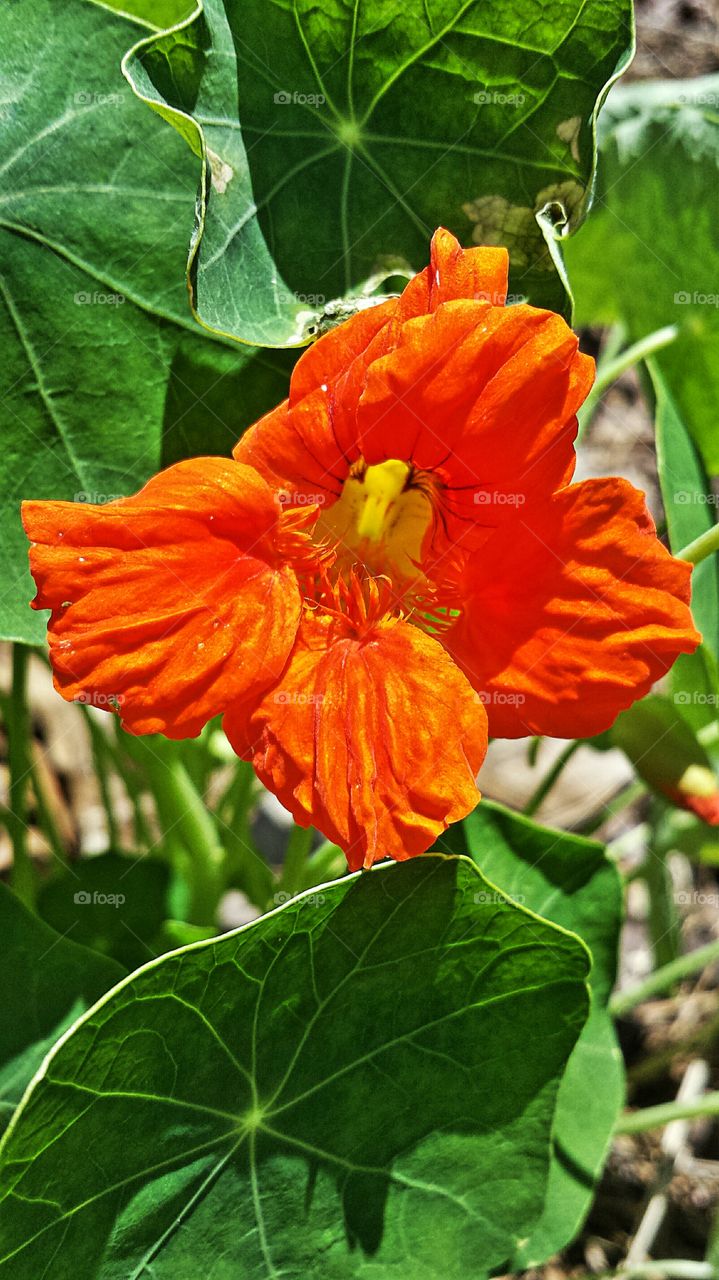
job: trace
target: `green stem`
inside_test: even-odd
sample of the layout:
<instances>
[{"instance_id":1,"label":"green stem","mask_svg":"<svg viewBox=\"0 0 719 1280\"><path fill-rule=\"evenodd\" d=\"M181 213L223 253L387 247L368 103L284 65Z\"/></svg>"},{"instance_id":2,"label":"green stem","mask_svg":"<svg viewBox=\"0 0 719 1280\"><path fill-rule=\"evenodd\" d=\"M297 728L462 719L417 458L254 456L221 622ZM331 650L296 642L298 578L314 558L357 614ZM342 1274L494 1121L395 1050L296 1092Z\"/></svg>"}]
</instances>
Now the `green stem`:
<instances>
[{"instance_id":1,"label":"green stem","mask_svg":"<svg viewBox=\"0 0 719 1280\"><path fill-rule=\"evenodd\" d=\"M629 991L617 994L610 1002L610 1011L615 1018L622 1016L641 1003L672 988L678 982L702 970L710 964L719 960L719 941L715 941L693 951L659 968L642 982Z\"/></svg>"},{"instance_id":2,"label":"green stem","mask_svg":"<svg viewBox=\"0 0 719 1280\"><path fill-rule=\"evenodd\" d=\"M646 858L641 867L649 896L648 925L655 965L661 968L676 961L679 957L681 930L674 894L674 888L667 860L667 852L656 841L648 847Z\"/></svg>"},{"instance_id":3,"label":"green stem","mask_svg":"<svg viewBox=\"0 0 719 1280\"><path fill-rule=\"evenodd\" d=\"M133 810L134 839L137 847L149 850L154 842L148 821L143 810L144 789L139 780L139 772L136 761L132 757L123 747L124 732L121 727L119 719L115 718L115 738L107 740L109 756L118 775L122 780Z\"/></svg>"},{"instance_id":4,"label":"green stem","mask_svg":"<svg viewBox=\"0 0 719 1280\"><path fill-rule=\"evenodd\" d=\"M525 806L523 812L525 816L529 817L534 815L559 778L569 760L582 744L581 740L571 740L561 752Z\"/></svg>"},{"instance_id":5,"label":"green stem","mask_svg":"<svg viewBox=\"0 0 719 1280\"><path fill-rule=\"evenodd\" d=\"M28 648L16 642L13 646L12 667L12 688L8 704L9 806L7 821L13 848L13 860L11 883L16 894L29 906L34 906L36 893L35 872L27 847L27 792L31 769L28 749L30 729L30 724L26 697Z\"/></svg>"},{"instance_id":6,"label":"green stem","mask_svg":"<svg viewBox=\"0 0 719 1280\"><path fill-rule=\"evenodd\" d=\"M329 879L335 879L341 877L346 869L346 864L344 856L338 846L326 841L314 852L310 854L304 868L301 887L304 889L312 887Z\"/></svg>"},{"instance_id":7,"label":"green stem","mask_svg":"<svg viewBox=\"0 0 719 1280\"><path fill-rule=\"evenodd\" d=\"M691 1260L669 1260L652 1261L630 1266L612 1274L611 1280L717 1280L717 1272L711 1263ZM606 1280L601 1275L595 1280Z\"/></svg>"},{"instance_id":8,"label":"green stem","mask_svg":"<svg viewBox=\"0 0 719 1280\"><path fill-rule=\"evenodd\" d=\"M312 849L315 833L312 827L303 828L295 825L290 834L287 846L280 883L280 887L286 892L292 894L297 893L302 887L305 865Z\"/></svg>"},{"instance_id":9,"label":"green stem","mask_svg":"<svg viewBox=\"0 0 719 1280\"><path fill-rule=\"evenodd\" d=\"M111 791L111 771L108 766L112 763L112 754L103 728L97 723L88 707L81 704L91 744L95 774L105 814L108 834L108 845L110 849L118 850L121 844Z\"/></svg>"},{"instance_id":10,"label":"green stem","mask_svg":"<svg viewBox=\"0 0 719 1280\"><path fill-rule=\"evenodd\" d=\"M686 561L692 564L698 564L710 555L719 551L719 523L714 525L690 543L676 554L676 558Z\"/></svg>"},{"instance_id":11,"label":"green stem","mask_svg":"<svg viewBox=\"0 0 719 1280\"><path fill-rule=\"evenodd\" d=\"M598 364L595 381L589 394L578 414L579 426L578 438L585 430L606 390L625 372L675 341L678 334L678 327L670 325L653 332L616 355L608 348Z\"/></svg>"},{"instance_id":12,"label":"green stem","mask_svg":"<svg viewBox=\"0 0 719 1280\"><path fill-rule=\"evenodd\" d=\"M56 821L40 772L34 760L31 766L32 787L36 803L38 820L54 857L64 869L68 867L68 859L64 841Z\"/></svg>"},{"instance_id":13,"label":"green stem","mask_svg":"<svg viewBox=\"0 0 719 1280\"><path fill-rule=\"evenodd\" d=\"M155 799L160 822L166 834L178 835L189 855L190 905L190 923L215 925L218 903L225 889L225 852L219 840L215 824L194 785L174 743L154 741L151 746L147 739L138 737L132 740L131 754L141 760Z\"/></svg>"},{"instance_id":14,"label":"green stem","mask_svg":"<svg viewBox=\"0 0 719 1280\"><path fill-rule=\"evenodd\" d=\"M636 800L645 795L647 791L646 785L640 779L635 779L625 787L612 799L587 821L580 824L575 828L578 834L589 836L605 823L609 819L626 808Z\"/></svg>"},{"instance_id":15,"label":"green stem","mask_svg":"<svg viewBox=\"0 0 719 1280\"><path fill-rule=\"evenodd\" d=\"M251 765L238 759L231 781L216 806L216 819L222 831L227 857L227 884L237 887L263 912L270 906L276 886L274 874L257 848L252 835L250 816L254 803L257 780Z\"/></svg>"},{"instance_id":16,"label":"green stem","mask_svg":"<svg viewBox=\"0 0 719 1280\"><path fill-rule=\"evenodd\" d=\"M684 1103L675 1101L646 1108L622 1115L615 1128L615 1133L630 1134L643 1132L663 1127L676 1120L691 1119L705 1116L710 1117L719 1115L719 1090L707 1093L691 1102Z\"/></svg>"}]
</instances>

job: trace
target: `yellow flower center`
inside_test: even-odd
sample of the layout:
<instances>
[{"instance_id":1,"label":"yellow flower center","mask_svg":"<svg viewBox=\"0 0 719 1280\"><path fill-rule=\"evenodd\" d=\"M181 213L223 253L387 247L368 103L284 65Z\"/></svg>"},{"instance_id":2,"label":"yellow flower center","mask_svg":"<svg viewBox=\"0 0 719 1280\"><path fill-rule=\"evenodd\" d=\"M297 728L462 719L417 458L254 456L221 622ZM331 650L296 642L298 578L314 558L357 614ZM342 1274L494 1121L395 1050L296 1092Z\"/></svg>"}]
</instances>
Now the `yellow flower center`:
<instances>
[{"instance_id":1,"label":"yellow flower center","mask_svg":"<svg viewBox=\"0 0 719 1280\"><path fill-rule=\"evenodd\" d=\"M416 581L421 575L418 565L422 558L423 544L432 519L432 506L426 488L415 483L411 465L397 459L367 466L362 461L354 465L337 502L322 514L317 526L316 536L337 544L338 561L341 568L360 563L372 574L385 574L395 581Z\"/></svg>"}]
</instances>

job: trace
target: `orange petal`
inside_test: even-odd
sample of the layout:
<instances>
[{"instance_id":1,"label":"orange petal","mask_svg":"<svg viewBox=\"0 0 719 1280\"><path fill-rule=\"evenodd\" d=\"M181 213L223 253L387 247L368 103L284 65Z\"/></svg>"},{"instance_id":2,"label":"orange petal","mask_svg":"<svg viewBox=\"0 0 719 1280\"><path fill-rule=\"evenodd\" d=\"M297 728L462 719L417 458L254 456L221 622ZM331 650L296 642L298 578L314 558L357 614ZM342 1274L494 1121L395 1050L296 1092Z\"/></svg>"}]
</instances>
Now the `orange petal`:
<instances>
[{"instance_id":1,"label":"orange petal","mask_svg":"<svg viewBox=\"0 0 719 1280\"><path fill-rule=\"evenodd\" d=\"M451 233L443 228L438 228L432 237L429 266L412 279L403 292L396 320L401 322L414 316L431 312L443 303L457 299L470 299L487 301L496 306L504 306L508 284L509 256L506 248L481 246L465 250Z\"/></svg>"},{"instance_id":2,"label":"orange petal","mask_svg":"<svg viewBox=\"0 0 719 1280\"><path fill-rule=\"evenodd\" d=\"M30 563L38 590L33 608L50 608L49 641L56 686L65 698L120 711L124 725L134 733L162 733L175 738L192 736L236 698L258 696L278 677L294 639L302 606L296 576L276 551L279 512L270 489L251 469L221 458L202 458L177 464L153 478L137 495L100 506L66 502L24 502L22 519L31 542Z\"/></svg>"},{"instance_id":3,"label":"orange petal","mask_svg":"<svg viewBox=\"0 0 719 1280\"><path fill-rule=\"evenodd\" d=\"M437 641L406 622L386 619L373 624L363 636L342 619L308 611L302 621L296 645L279 683L255 710L231 707L224 719L225 731L238 754L252 760L259 777L302 825L312 824L345 850L351 870L388 856L402 860L425 851L448 824L465 816L480 799L474 780L486 752L486 716L476 694Z\"/></svg>"},{"instance_id":4,"label":"orange petal","mask_svg":"<svg viewBox=\"0 0 719 1280\"><path fill-rule=\"evenodd\" d=\"M572 478L575 460L576 412L593 382L594 362L579 352L577 339L559 315L526 306L498 308L487 303L457 300L443 304L433 313L410 320L398 331L397 345L387 353L382 331L336 382L323 384L296 403L285 403L250 430L237 446L236 455L286 487L289 504L312 501L329 508L339 498L351 464L361 455L370 465L395 457L433 474L445 526L451 538L469 548L482 544L487 533L540 493L549 494Z\"/></svg>"},{"instance_id":5,"label":"orange petal","mask_svg":"<svg viewBox=\"0 0 719 1280\"><path fill-rule=\"evenodd\" d=\"M290 503L311 501L330 506L339 496L350 466L371 441L363 436L367 414L360 422L359 405L367 397L368 376L382 358L398 348L397 359L401 365L417 347L424 378L433 370L438 383L450 379L439 376L447 352L442 344L446 329L419 330L412 345L400 322L423 315L431 317L438 307L464 299L470 308L465 326L479 342L485 329L504 323L502 317L512 317L497 354L490 347L481 366L474 365L474 351L463 376L468 380L462 402L470 406L487 380L518 346L512 337L517 327L513 313L502 308L506 289L508 256L504 249L462 249L451 234L440 229L433 237L430 266L411 281L399 300L393 299L357 314L332 330L302 354L292 374L289 399L249 429L235 447L234 458L255 467L270 482L288 489ZM410 426L416 423L416 408L396 406L409 422L398 439L385 419L387 393L376 408L375 424L390 457L408 457ZM440 403L437 416L426 422L427 435L435 440L434 456L445 456L452 430L460 425L456 410L450 420L447 406ZM534 319L521 318L521 342L526 340ZM410 380L408 374L397 389L402 396ZM497 303L491 325L486 319Z\"/></svg>"},{"instance_id":6,"label":"orange petal","mask_svg":"<svg viewBox=\"0 0 719 1280\"><path fill-rule=\"evenodd\" d=\"M555 488L574 467L575 414L593 382L594 361L578 353L578 340L560 316L524 305L503 309L480 303L455 301L444 305L433 314L410 321L403 327L398 348L370 365L361 399L354 412L340 403L334 419L339 444L348 450L353 439L370 465L391 456L412 461L421 469L442 469L449 494L465 494L465 514L477 516L474 494L500 488L524 494ZM491 514L502 517L504 504L495 503Z\"/></svg>"},{"instance_id":7,"label":"orange petal","mask_svg":"<svg viewBox=\"0 0 719 1280\"><path fill-rule=\"evenodd\" d=\"M337 499L348 468L333 431L332 414L339 382L356 361L365 356L375 339L382 351L386 350L389 339L388 323L397 306L396 298L360 312L331 330L303 352L292 372L289 398L246 431L233 450L234 459L254 467L272 484L289 487L291 494L301 493L303 501L309 495L320 504Z\"/></svg>"},{"instance_id":8,"label":"orange petal","mask_svg":"<svg viewBox=\"0 0 719 1280\"><path fill-rule=\"evenodd\" d=\"M462 618L443 639L485 701L491 734L506 737L541 734L563 737L591 736L609 728L619 712L644 695L682 652L692 652L700 640L689 613L690 566L673 558L657 538L642 494L622 479L590 480L564 489L545 502L518 508L514 522L499 529L468 567L463 587L467 599Z\"/></svg>"}]
</instances>

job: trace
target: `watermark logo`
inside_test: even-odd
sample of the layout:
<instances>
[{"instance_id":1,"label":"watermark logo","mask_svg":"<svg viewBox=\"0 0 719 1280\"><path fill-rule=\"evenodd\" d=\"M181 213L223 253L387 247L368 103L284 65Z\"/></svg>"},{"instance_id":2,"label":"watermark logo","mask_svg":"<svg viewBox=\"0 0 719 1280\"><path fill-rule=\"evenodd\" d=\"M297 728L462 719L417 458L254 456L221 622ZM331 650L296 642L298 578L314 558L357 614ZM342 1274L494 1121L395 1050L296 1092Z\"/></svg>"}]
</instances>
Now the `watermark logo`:
<instances>
[{"instance_id":1,"label":"watermark logo","mask_svg":"<svg viewBox=\"0 0 719 1280\"><path fill-rule=\"evenodd\" d=\"M673 699L675 704L684 706L691 705L714 706L719 705L719 693L704 692L695 690L693 691L681 691L674 694Z\"/></svg>"},{"instance_id":2,"label":"watermark logo","mask_svg":"<svg viewBox=\"0 0 719 1280\"><path fill-rule=\"evenodd\" d=\"M74 294L74 301L75 305L97 305L116 306L123 305L126 300L125 296L119 293L106 293L97 291L91 292L81 291Z\"/></svg>"},{"instance_id":3,"label":"watermark logo","mask_svg":"<svg viewBox=\"0 0 719 1280\"><path fill-rule=\"evenodd\" d=\"M485 890L474 894L474 904L507 905L525 904L525 896L520 894L512 896L508 896L498 891Z\"/></svg>"},{"instance_id":4,"label":"watermark logo","mask_svg":"<svg viewBox=\"0 0 719 1280\"><path fill-rule=\"evenodd\" d=\"M483 90L476 92L473 96L473 102L477 105L481 106L486 105L494 105L516 107L523 105L526 100L526 95L520 92L505 93L498 91Z\"/></svg>"},{"instance_id":5,"label":"watermark logo","mask_svg":"<svg viewBox=\"0 0 719 1280\"><path fill-rule=\"evenodd\" d=\"M714 506L719 505L719 495L712 493L708 493L692 491L677 491L673 494L675 503L683 505L693 504Z\"/></svg>"},{"instance_id":6,"label":"watermark logo","mask_svg":"<svg viewBox=\"0 0 719 1280\"><path fill-rule=\"evenodd\" d=\"M81 91L74 94L73 101L77 106L98 106L102 107L107 106L119 106L123 101L125 96L122 92L110 93L101 93L86 91Z\"/></svg>"},{"instance_id":7,"label":"watermark logo","mask_svg":"<svg viewBox=\"0 0 719 1280\"><path fill-rule=\"evenodd\" d=\"M521 507L526 501L526 495L523 493L510 493L486 490L484 489L475 492L473 496L474 505L487 506L510 506Z\"/></svg>"},{"instance_id":8,"label":"watermark logo","mask_svg":"<svg viewBox=\"0 0 719 1280\"><path fill-rule=\"evenodd\" d=\"M282 489L277 492L277 499L281 506L299 506L322 505L327 501L327 495L322 493L306 493L298 491L293 491Z\"/></svg>"},{"instance_id":9,"label":"watermark logo","mask_svg":"<svg viewBox=\"0 0 719 1280\"><path fill-rule=\"evenodd\" d=\"M510 306L526 302L527 294L517 294L505 293L498 291L490 291L482 290L477 292L473 296L474 300L488 303L493 306Z\"/></svg>"},{"instance_id":10,"label":"watermark logo","mask_svg":"<svg viewBox=\"0 0 719 1280\"><path fill-rule=\"evenodd\" d=\"M719 293L711 292L704 292L697 290L692 292L684 290L685 291L678 291L674 293L674 305L710 306L719 307Z\"/></svg>"},{"instance_id":11,"label":"watermark logo","mask_svg":"<svg viewBox=\"0 0 719 1280\"><path fill-rule=\"evenodd\" d=\"M306 693L293 690L277 690L274 695L274 702L277 704L298 705L302 706L309 705L321 705L325 696L321 693Z\"/></svg>"},{"instance_id":12,"label":"watermark logo","mask_svg":"<svg viewBox=\"0 0 719 1280\"><path fill-rule=\"evenodd\" d=\"M719 893L715 892L706 892L694 890L695 891L679 891L674 894L674 900L678 905L691 906L708 906L715 907L719 906Z\"/></svg>"},{"instance_id":13,"label":"watermark logo","mask_svg":"<svg viewBox=\"0 0 719 1280\"><path fill-rule=\"evenodd\" d=\"M77 891L74 895L73 900L76 905L105 905L117 908L123 905L126 901L125 895L112 893L108 894L97 891L91 893L88 891Z\"/></svg>"},{"instance_id":14,"label":"watermark logo","mask_svg":"<svg viewBox=\"0 0 719 1280\"><path fill-rule=\"evenodd\" d=\"M119 694L114 694L108 695L95 691L82 691L74 696L73 701L81 704L95 707L105 709L119 710L125 700L123 695Z\"/></svg>"},{"instance_id":15,"label":"watermark logo","mask_svg":"<svg viewBox=\"0 0 719 1280\"><path fill-rule=\"evenodd\" d=\"M696 94L679 94L677 97L677 102L682 105L702 107L719 107L719 93L709 92L703 92Z\"/></svg>"},{"instance_id":16,"label":"watermark logo","mask_svg":"<svg viewBox=\"0 0 719 1280\"><path fill-rule=\"evenodd\" d=\"M321 906L325 901L325 895L319 893L303 896L302 903L311 906ZM284 891L278 891L274 896L273 900L275 905L279 906L291 901L298 896Z\"/></svg>"},{"instance_id":17,"label":"watermark logo","mask_svg":"<svg viewBox=\"0 0 719 1280\"><path fill-rule=\"evenodd\" d=\"M79 491L73 497L73 501L81 503L88 503L96 505L103 505L120 499L123 495L119 494L108 494L85 491Z\"/></svg>"},{"instance_id":18,"label":"watermark logo","mask_svg":"<svg viewBox=\"0 0 719 1280\"><path fill-rule=\"evenodd\" d=\"M323 107L327 99L323 94L315 93L307 93L296 90L291 91L287 90L279 90L273 96L273 102L277 105L295 105L315 107Z\"/></svg>"},{"instance_id":19,"label":"watermark logo","mask_svg":"<svg viewBox=\"0 0 719 1280\"><path fill-rule=\"evenodd\" d=\"M497 705L520 706L524 704L526 700L526 696L518 692L504 691L495 691L491 692L483 691L479 691L474 693L474 700L485 706Z\"/></svg>"}]
</instances>

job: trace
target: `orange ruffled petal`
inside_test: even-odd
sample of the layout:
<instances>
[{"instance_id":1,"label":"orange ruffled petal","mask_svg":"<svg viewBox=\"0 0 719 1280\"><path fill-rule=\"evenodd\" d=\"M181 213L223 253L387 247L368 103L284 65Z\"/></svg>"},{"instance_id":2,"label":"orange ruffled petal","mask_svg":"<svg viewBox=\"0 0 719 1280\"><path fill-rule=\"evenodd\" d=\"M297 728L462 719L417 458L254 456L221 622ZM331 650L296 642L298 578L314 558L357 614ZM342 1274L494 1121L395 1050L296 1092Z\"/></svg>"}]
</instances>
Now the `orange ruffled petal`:
<instances>
[{"instance_id":1,"label":"orange ruffled petal","mask_svg":"<svg viewBox=\"0 0 719 1280\"><path fill-rule=\"evenodd\" d=\"M567 483L573 474L576 413L593 383L594 362L578 351L578 340L560 316L526 305L505 308L507 251L481 248L464 251L449 233L440 229L432 241L432 264L409 283L401 298L355 316L320 339L298 361L291 380L290 398L248 431L236 447L235 456L288 489L288 502L314 500L327 508L339 498L351 465L362 457L369 466L393 457L430 473L450 537L474 547L511 512L511 501L525 501Z\"/></svg>"},{"instance_id":2,"label":"orange ruffled petal","mask_svg":"<svg viewBox=\"0 0 719 1280\"><path fill-rule=\"evenodd\" d=\"M414 316L431 313L444 303L458 299L470 299L488 302L497 307L504 306L508 287L509 255L505 248L481 246L465 250L446 228L438 228L431 239L430 264L413 278L404 290L398 308L397 319L400 323Z\"/></svg>"},{"instance_id":3,"label":"orange ruffled petal","mask_svg":"<svg viewBox=\"0 0 719 1280\"><path fill-rule=\"evenodd\" d=\"M261 781L279 798L301 825L312 824L343 849L353 871L388 856L402 860L425 851L449 824L465 816L480 799L474 780L487 746L486 715L476 693L437 641L417 628L398 619L377 622L361 636L344 619L308 610L303 617L296 645L278 686L252 711L240 705L229 709L223 725L236 752L251 760Z\"/></svg>"},{"instance_id":4,"label":"orange ruffled petal","mask_svg":"<svg viewBox=\"0 0 719 1280\"><path fill-rule=\"evenodd\" d=\"M137 495L101 506L64 502L24 502L23 523L33 546L29 556L38 591L33 607L53 610L48 634L56 687L67 700L80 700L121 713L124 726L136 734L161 732L174 739L192 736L236 698L259 696L279 676L295 637L302 607L296 576L277 551L281 514L269 487L253 470L221 458L202 458L177 464L153 478Z\"/></svg>"},{"instance_id":5,"label":"orange ruffled petal","mask_svg":"<svg viewBox=\"0 0 719 1280\"><path fill-rule=\"evenodd\" d=\"M513 522L497 531L467 569L462 587L465 596L464 613L457 626L442 639L485 700L491 734L503 737L543 734L559 737L592 736L609 728L619 712L648 692L652 684L668 670L680 652L692 652L700 640L689 611L691 566L673 558L658 540L642 494L622 479L588 480L555 493L549 500L519 509Z\"/></svg>"}]
</instances>

